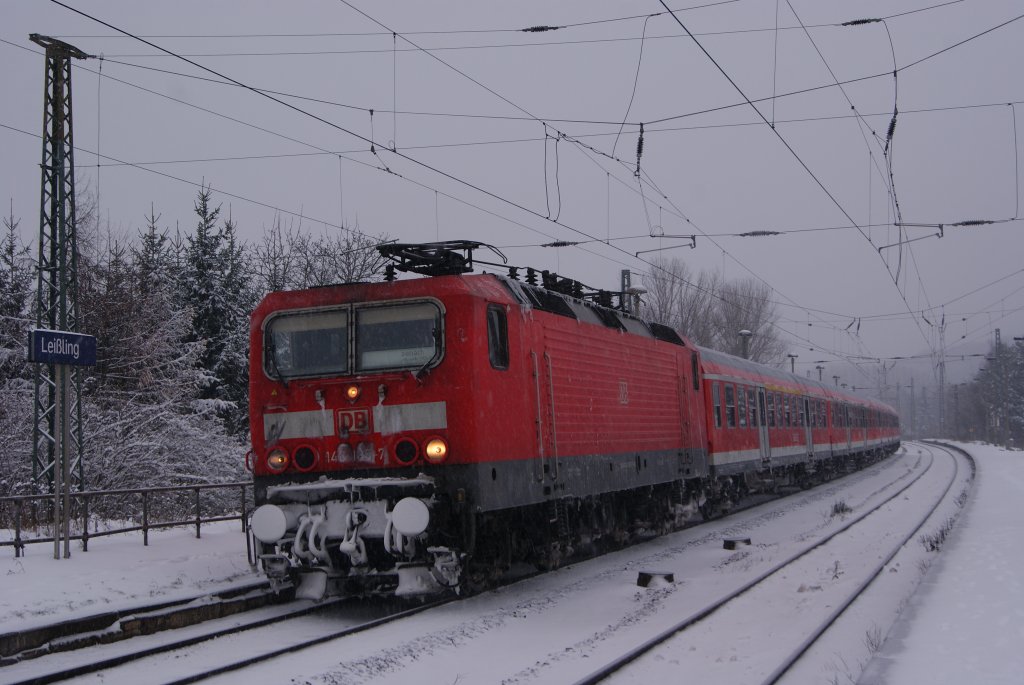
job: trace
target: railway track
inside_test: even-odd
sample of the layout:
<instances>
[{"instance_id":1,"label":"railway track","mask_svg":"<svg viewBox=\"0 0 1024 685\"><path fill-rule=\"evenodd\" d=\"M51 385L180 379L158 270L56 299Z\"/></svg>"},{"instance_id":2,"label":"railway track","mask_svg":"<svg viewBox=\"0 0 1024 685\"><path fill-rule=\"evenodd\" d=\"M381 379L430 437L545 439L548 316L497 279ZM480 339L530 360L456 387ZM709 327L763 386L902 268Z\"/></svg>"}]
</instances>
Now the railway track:
<instances>
[{"instance_id":1,"label":"railway track","mask_svg":"<svg viewBox=\"0 0 1024 685\"><path fill-rule=\"evenodd\" d=\"M255 582L217 592L131 606L112 611L106 611L0 634L0 667L12 665L26 660L98 644L107 644L168 629L180 628L254 609L289 601L290 597L271 592L267 582Z\"/></svg>"},{"instance_id":2,"label":"railway track","mask_svg":"<svg viewBox=\"0 0 1024 685\"><path fill-rule=\"evenodd\" d=\"M619 633L671 612L669 600L688 594L698 602L707 597L706 588L693 588L696 592L657 590L652 593L621 586L622 577L659 559L690 557L707 558L710 547L719 547L714 557L721 560L721 537L748 531L767 539L764 527L787 528L787 511L813 510L837 496L845 496L857 510L886 497L927 470L931 460L901 453L900 456L810 490L708 523L709 532L700 533L701 526L684 533L654 540L643 549L634 547L465 600L380 631L370 631L301 655L288 655L271 665L233 675L249 679L280 678L311 682L346 683L465 682L501 683L572 682L614 642L622 641ZM636 613L612 616L606 629L588 620L595 608L609 603L609 598ZM552 644L537 636L556 635L560 641ZM222 677L211 682L233 682ZM799 538L812 533L796 531Z\"/></svg>"},{"instance_id":3,"label":"railway track","mask_svg":"<svg viewBox=\"0 0 1024 685\"><path fill-rule=\"evenodd\" d=\"M898 519L903 509L889 506L898 499L910 496L910 491L922 482L932 470L938 453L945 454L952 466L942 476L945 484L923 514L903 527L886 555L860 572L856 581L844 583L852 586L842 598L830 597L831 610L806 632L793 631L794 643L791 650L780 660L774 652L769 658L778 662L771 669L759 674L755 665L737 660L744 672L730 675L726 666L719 669L718 677L737 682L759 682L763 685L775 685L791 673L801 660L874 584L901 550L918 536L933 519L939 506L958 494L952 491L956 483L962 482L960 462L969 460L969 455L958 456L945 446L929 445L924 448L931 458L930 463L911 480L882 501L847 521L842 526L765 570L731 593L717 599L634 648L621 654L577 681L575 685L589 685L600 682L650 682L652 672L659 673L653 661L657 659L664 661L667 653L684 653L687 633L700 624L709 623L731 611L733 616L723 616L723 622L735 622L736 612L756 616L758 612L750 606L765 606L766 596L778 590L771 585L790 572L799 564L825 566L824 560L829 558L826 548L829 543L844 536L855 535L861 525L891 508L896 512L892 518ZM742 644L746 639L732 630L728 638ZM705 626L704 630L717 631L715 626ZM836 574L844 573L836 562ZM776 620L782 624L786 621L777 615ZM774 626L762 626L766 630L772 630Z\"/></svg>"},{"instance_id":4,"label":"railway track","mask_svg":"<svg viewBox=\"0 0 1024 685\"><path fill-rule=\"evenodd\" d=\"M207 621L199 625L134 638L115 645L100 645L52 655L48 658L19 662L0 669L0 683L18 685L51 683L96 674L101 681L118 669L133 668L139 673L124 682L190 683L268 660L289 652L296 651L378 626L419 612L450 600L417 606L412 608L348 600L334 600L317 604L301 601L267 608L251 610L235 616ZM153 671L147 663L168 655L187 656L191 663L196 650L218 643L218 663L211 665L201 659L189 675L162 676L160 670ZM230 650L223 649L225 639L233 639ZM231 659L223 660L224 651L231 654ZM246 643L252 646L249 652L244 651ZM260 635L260 630L272 636ZM149 676L142 675L149 669Z\"/></svg>"},{"instance_id":5,"label":"railway track","mask_svg":"<svg viewBox=\"0 0 1024 685\"><path fill-rule=\"evenodd\" d=\"M340 655L360 653L369 645L395 645L403 642L397 635L415 634L420 625L433 626L427 630L438 633L437 639L410 639L412 654L420 643L436 645L452 637L451 647L476 631L481 598L485 607L510 602L522 606L518 589L508 589L457 603L440 614L430 614L381 632L369 630L421 612L444 602L415 607L386 607L370 602L341 602L332 606L307 607L307 616L281 617L284 607L276 607L276 617L266 608L174 632L174 640L166 633L64 655L65 662L58 662L62 655L49 655L45 669L26 664L0 669L0 682L52 682L76 676L84 683L118 677L127 682L189 683L226 674L220 681L232 682L232 672L261 662L284 658L272 667L292 673L290 664L322 661L325 653L333 654L324 667L331 672ZM844 494L856 511L866 507L877 510L879 500L895 501L934 469L934 454L909 455L901 453L898 457L814 489L737 516L714 521L707 535L690 535L689 542L664 545L678 554L699 555L724 535L739 534L783 516L787 510L814 507ZM654 639L646 650L638 651L614 669L602 668L578 682L594 682L628 673L628 663L658 649ZM608 575L622 576L622 565L615 571L606 571L574 583L570 592L582 592L591 581L606 582ZM729 602L717 602L718 606L690 613L694 624ZM871 515L865 511L847 521L841 530L832 532L832 538ZM586 671L581 664L570 677L554 677L555 682L572 682ZM754 578L733 594L735 599L761 582ZM493 677L513 683L531 680L514 673L511 678ZM687 631L676 625L660 642ZM505 619L484 619L485 632ZM843 489L863 480L857 496ZM827 544L826 539L803 545L816 550ZM451 620L452 630L438 630L436 626ZM346 637L343 647L326 643ZM262 666L250 672L266 675ZM594 652L586 663L594 664ZM324 644L320 650L306 648ZM645 559L658 558L648 552ZM812 537L810 530L800 537ZM540 670L539 682L546 678ZM497 613L509 615L503 608ZM545 585L542 575L537 582Z\"/></svg>"}]
</instances>

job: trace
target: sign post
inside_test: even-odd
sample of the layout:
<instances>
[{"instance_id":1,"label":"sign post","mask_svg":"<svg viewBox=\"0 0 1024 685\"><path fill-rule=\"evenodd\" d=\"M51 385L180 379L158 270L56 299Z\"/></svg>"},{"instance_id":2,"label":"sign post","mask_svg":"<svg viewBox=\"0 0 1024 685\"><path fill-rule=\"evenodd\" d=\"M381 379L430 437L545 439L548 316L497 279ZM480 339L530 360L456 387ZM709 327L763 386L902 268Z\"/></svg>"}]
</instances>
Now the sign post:
<instances>
[{"instance_id":1,"label":"sign post","mask_svg":"<svg viewBox=\"0 0 1024 685\"><path fill-rule=\"evenodd\" d=\"M43 329L32 329L29 334L29 349L28 358L30 362L54 365L55 389L54 452L53 476L54 490L54 558L59 560L61 537L64 543L64 558L70 558L70 466L67 454L69 439L69 366L96 366L96 337L72 332Z\"/></svg>"}]
</instances>

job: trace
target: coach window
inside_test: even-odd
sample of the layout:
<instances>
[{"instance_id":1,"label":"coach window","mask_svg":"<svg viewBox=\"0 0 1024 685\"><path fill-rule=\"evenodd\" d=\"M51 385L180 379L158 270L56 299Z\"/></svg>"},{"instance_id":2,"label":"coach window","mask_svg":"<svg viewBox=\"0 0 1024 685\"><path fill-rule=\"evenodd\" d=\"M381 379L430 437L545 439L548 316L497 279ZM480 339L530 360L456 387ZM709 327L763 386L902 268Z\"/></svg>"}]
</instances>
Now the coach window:
<instances>
[{"instance_id":1,"label":"coach window","mask_svg":"<svg viewBox=\"0 0 1024 685\"><path fill-rule=\"evenodd\" d=\"M722 424L721 404L720 385L717 381L712 384L714 419L715 428L721 428Z\"/></svg>"},{"instance_id":2,"label":"coach window","mask_svg":"<svg viewBox=\"0 0 1024 685\"><path fill-rule=\"evenodd\" d=\"M693 387L694 391L699 391L699 370L697 353L691 353L691 370L693 382Z\"/></svg>"},{"instance_id":3,"label":"coach window","mask_svg":"<svg viewBox=\"0 0 1024 685\"><path fill-rule=\"evenodd\" d=\"M758 425L758 414L756 410L757 408L755 402L755 395L753 390L748 388L747 391L747 397L749 412L749 426L753 428Z\"/></svg>"},{"instance_id":4,"label":"coach window","mask_svg":"<svg viewBox=\"0 0 1024 685\"><path fill-rule=\"evenodd\" d=\"M775 415L775 401L774 403L775 393L768 392L766 393L767 409L767 425L772 428L774 428L776 424Z\"/></svg>"},{"instance_id":5,"label":"coach window","mask_svg":"<svg viewBox=\"0 0 1024 685\"><path fill-rule=\"evenodd\" d=\"M487 314L487 322L488 342L490 363L493 368L500 370L507 370L509 365L509 356L506 311L501 305L488 305Z\"/></svg>"},{"instance_id":6,"label":"coach window","mask_svg":"<svg viewBox=\"0 0 1024 685\"><path fill-rule=\"evenodd\" d=\"M736 428L735 386L730 383L725 385L726 424L728 428Z\"/></svg>"},{"instance_id":7,"label":"coach window","mask_svg":"<svg viewBox=\"0 0 1024 685\"><path fill-rule=\"evenodd\" d=\"M805 404L802 398L798 397L796 399L798 407L798 413L799 421L798 426L803 427L807 425L805 413Z\"/></svg>"},{"instance_id":8,"label":"coach window","mask_svg":"<svg viewBox=\"0 0 1024 685\"><path fill-rule=\"evenodd\" d=\"M740 428L746 428L748 424L747 421L747 406L745 390L743 386L737 386L737 391L738 395L737 399L738 407L738 423Z\"/></svg>"}]
</instances>

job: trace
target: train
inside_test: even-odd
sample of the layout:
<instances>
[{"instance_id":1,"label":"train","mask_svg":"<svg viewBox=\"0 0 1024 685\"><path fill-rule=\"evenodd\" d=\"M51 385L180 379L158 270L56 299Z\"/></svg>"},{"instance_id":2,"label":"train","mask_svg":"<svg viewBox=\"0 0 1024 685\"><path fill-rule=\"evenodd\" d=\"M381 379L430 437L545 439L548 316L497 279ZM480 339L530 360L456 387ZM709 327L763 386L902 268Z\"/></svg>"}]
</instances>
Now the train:
<instances>
[{"instance_id":1,"label":"train","mask_svg":"<svg viewBox=\"0 0 1024 685\"><path fill-rule=\"evenodd\" d=\"M250 416L255 507L248 520L249 558L277 589L294 588L298 597L385 595L418 597L485 588L516 568L550 569L580 556L598 554L726 512L750 494L806 486L895 452L900 442L899 418L892 407L829 384L695 345L674 328L632 314L628 294L589 290L576 281L536 270L477 271L472 241L380 246L389 263L384 280L269 293L253 312L250 330Z\"/></svg>"}]
</instances>

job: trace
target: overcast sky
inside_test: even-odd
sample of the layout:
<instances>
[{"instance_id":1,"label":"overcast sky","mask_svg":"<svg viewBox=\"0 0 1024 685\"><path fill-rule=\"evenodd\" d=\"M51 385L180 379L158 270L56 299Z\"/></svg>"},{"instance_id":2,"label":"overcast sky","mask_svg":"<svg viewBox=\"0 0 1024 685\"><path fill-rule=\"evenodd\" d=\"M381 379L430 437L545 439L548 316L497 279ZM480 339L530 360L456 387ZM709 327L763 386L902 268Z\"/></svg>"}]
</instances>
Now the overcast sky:
<instances>
[{"instance_id":1,"label":"overcast sky","mask_svg":"<svg viewBox=\"0 0 1024 685\"><path fill-rule=\"evenodd\" d=\"M990 341L997 326L1006 340L1024 332L1024 273L1019 168L1024 149L1024 3L1019 0L894 0L854 3L823 0L755 0L670 2L675 18L658 2L199 2L67 1L68 5L196 63L186 62L50 1L6 0L0 7L0 199L12 201L26 240L34 240L38 225L44 59L27 34L55 35L102 59L76 62L73 83L77 169L98 197L103 221L119 234L134 235L153 203L164 227L193 227L192 203L199 183L210 183L247 240L257 240L275 216L318 233L344 225L410 242L468 238L499 246L512 264L550 269L601 288L618 289L620 269L629 268L640 286L652 259L678 257L695 270L720 269L730 278L755 276L771 285L800 371L827 359L827 376L852 354L886 359L936 350L944 306L947 349ZM893 182L903 223L946 225L941 240L936 226L905 228L903 238L924 238L898 248ZM635 254L688 242L665 236L697 234L696 247ZM867 366L851 383L870 385L879 364ZM224 77L268 91L279 101L222 81ZM973 228L949 226L964 220L1003 221ZM591 241L574 247L539 247L553 241ZM643 122L644 144L637 177L637 138ZM886 140L895 103L899 110L893 138ZM776 236L738 237L750 231L788 232ZM870 18L887 21L850 26L841 23ZM559 26L559 30L523 32L536 26Z\"/></svg>"}]
</instances>

